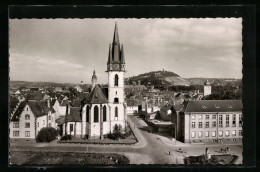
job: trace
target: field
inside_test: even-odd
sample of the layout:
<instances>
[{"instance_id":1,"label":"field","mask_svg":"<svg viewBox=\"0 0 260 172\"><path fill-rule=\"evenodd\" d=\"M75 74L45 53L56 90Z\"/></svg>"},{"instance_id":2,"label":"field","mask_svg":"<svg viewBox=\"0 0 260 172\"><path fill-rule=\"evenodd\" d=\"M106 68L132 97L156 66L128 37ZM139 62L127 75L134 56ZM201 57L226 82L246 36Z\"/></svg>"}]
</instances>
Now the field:
<instances>
[{"instance_id":1,"label":"field","mask_svg":"<svg viewBox=\"0 0 260 172\"><path fill-rule=\"evenodd\" d=\"M42 152L38 151L40 152L11 152L10 155L10 163L13 164L19 165L23 164L30 165L39 165L70 164L82 165L87 164L129 164L129 160L124 156L116 154L102 153L93 153L65 152Z\"/></svg>"}]
</instances>

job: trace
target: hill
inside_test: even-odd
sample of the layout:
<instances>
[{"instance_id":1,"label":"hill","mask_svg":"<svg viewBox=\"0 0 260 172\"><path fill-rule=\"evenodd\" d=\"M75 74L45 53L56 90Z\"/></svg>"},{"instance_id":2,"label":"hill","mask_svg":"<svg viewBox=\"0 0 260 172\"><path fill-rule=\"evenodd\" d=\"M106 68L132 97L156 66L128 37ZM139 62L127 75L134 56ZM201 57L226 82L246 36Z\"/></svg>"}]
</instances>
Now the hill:
<instances>
[{"instance_id":1,"label":"hill","mask_svg":"<svg viewBox=\"0 0 260 172\"><path fill-rule=\"evenodd\" d=\"M70 86L74 86L77 84L66 83L62 83L46 82L37 82L21 81L10 81L9 84L11 89L18 89L20 87L25 87L29 88L34 87L61 87Z\"/></svg>"},{"instance_id":2,"label":"hill","mask_svg":"<svg viewBox=\"0 0 260 172\"><path fill-rule=\"evenodd\" d=\"M211 84L212 85L216 86L220 85L224 86L222 85L227 85L227 84L238 87L241 87L242 83L242 80L241 79L227 78L184 78L187 80L192 84L190 85L204 85L204 83L208 80Z\"/></svg>"},{"instance_id":3,"label":"hill","mask_svg":"<svg viewBox=\"0 0 260 172\"><path fill-rule=\"evenodd\" d=\"M127 84L131 84L136 83L136 84L140 83L142 85L157 85L155 86L164 85L180 85L189 86L190 84L191 83L187 80L183 78L181 78L178 74L168 71L164 71L153 71L148 73L140 74L140 75L127 78L126 81Z\"/></svg>"}]
</instances>

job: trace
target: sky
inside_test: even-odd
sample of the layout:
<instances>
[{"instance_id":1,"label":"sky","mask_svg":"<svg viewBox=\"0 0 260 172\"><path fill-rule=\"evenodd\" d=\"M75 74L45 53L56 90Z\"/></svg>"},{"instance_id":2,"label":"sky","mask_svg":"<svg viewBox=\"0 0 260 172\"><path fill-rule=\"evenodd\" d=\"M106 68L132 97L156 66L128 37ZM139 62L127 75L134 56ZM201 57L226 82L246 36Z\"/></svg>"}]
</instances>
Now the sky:
<instances>
[{"instance_id":1,"label":"sky","mask_svg":"<svg viewBox=\"0 0 260 172\"><path fill-rule=\"evenodd\" d=\"M9 19L9 46L10 80L55 82L66 83L90 83L94 68L98 79L98 83L102 84L107 83L108 79L106 71L106 66L108 57L109 43L112 43L115 22L117 22L119 34L120 43L124 45L124 50L126 65L126 77L135 76L143 73L152 71L165 70L173 72L184 78L200 77L209 78L242 78L242 18L206 18L196 19L191 18L189 19L20 19Z\"/></svg>"}]
</instances>

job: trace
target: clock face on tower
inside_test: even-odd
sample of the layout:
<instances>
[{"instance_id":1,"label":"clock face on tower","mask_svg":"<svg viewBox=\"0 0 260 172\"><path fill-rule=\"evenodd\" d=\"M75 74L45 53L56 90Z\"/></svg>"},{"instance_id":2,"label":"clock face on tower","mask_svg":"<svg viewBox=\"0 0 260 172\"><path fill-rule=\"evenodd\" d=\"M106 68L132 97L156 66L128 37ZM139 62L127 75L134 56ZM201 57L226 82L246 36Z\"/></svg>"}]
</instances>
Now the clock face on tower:
<instances>
[{"instance_id":1,"label":"clock face on tower","mask_svg":"<svg viewBox=\"0 0 260 172\"><path fill-rule=\"evenodd\" d=\"M120 68L119 69L119 64L113 64L112 67L114 70L119 70Z\"/></svg>"}]
</instances>

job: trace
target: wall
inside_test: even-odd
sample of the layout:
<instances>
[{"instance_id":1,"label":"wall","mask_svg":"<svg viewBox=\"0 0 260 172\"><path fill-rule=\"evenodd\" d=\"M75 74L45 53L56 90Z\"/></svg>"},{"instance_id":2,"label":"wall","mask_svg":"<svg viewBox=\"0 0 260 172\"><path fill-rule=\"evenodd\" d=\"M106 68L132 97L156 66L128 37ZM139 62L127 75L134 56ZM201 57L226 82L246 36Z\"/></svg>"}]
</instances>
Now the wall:
<instances>
[{"instance_id":1,"label":"wall","mask_svg":"<svg viewBox=\"0 0 260 172\"><path fill-rule=\"evenodd\" d=\"M47 127L47 115L43 115L45 116L39 117L36 119L36 133L38 136L38 133L42 128ZM39 126L38 128L38 124L39 122Z\"/></svg>"}]
</instances>

